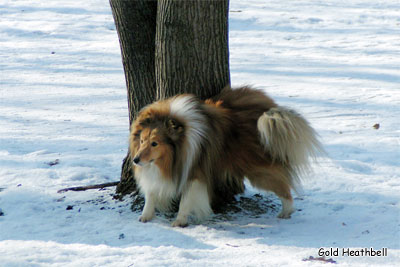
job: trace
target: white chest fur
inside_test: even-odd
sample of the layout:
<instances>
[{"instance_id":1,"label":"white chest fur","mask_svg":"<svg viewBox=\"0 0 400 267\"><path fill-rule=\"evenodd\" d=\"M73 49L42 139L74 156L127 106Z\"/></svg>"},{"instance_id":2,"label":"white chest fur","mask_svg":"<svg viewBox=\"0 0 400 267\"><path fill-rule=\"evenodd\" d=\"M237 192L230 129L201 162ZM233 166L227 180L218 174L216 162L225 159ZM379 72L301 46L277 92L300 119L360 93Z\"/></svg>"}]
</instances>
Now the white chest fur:
<instances>
[{"instance_id":1,"label":"white chest fur","mask_svg":"<svg viewBox=\"0 0 400 267\"><path fill-rule=\"evenodd\" d=\"M154 203L156 208L160 210L168 210L170 207L172 202L177 196L177 191L176 184L171 180L162 177L159 169L156 165L151 163L145 166L137 166L135 169L135 176L139 186L140 190L145 196L145 200L147 201L151 198Z\"/></svg>"}]
</instances>

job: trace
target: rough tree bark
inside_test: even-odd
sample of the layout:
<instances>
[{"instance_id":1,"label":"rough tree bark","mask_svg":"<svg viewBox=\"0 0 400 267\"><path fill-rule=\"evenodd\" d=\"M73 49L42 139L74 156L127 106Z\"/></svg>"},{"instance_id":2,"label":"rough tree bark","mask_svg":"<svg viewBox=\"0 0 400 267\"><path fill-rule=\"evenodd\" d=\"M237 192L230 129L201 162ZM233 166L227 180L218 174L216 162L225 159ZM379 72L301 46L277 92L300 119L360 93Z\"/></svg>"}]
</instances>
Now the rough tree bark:
<instances>
[{"instance_id":1,"label":"rough tree bark","mask_svg":"<svg viewBox=\"0 0 400 267\"><path fill-rule=\"evenodd\" d=\"M172 96L181 93L194 93L204 100L220 92L223 87L230 84L228 38L228 0L211 0L191 1L169 0L148 1L144 0L109 0L112 10L119 38L128 94L128 104L131 124L140 108L156 100ZM128 154L123 163L121 174L121 181L117 188L117 193L123 196L132 192L136 192L136 187Z\"/></svg>"},{"instance_id":2,"label":"rough tree bark","mask_svg":"<svg viewBox=\"0 0 400 267\"><path fill-rule=\"evenodd\" d=\"M157 1L135 0L110 0L111 7L119 39L127 89L129 114L129 122L132 123L138 111L146 105L154 101L156 97L156 87L154 67L155 49L156 18L157 10ZM120 182L117 187L116 193L122 196L136 191L136 185L132 171L129 150L127 155L123 161Z\"/></svg>"},{"instance_id":3,"label":"rough tree bark","mask_svg":"<svg viewBox=\"0 0 400 267\"><path fill-rule=\"evenodd\" d=\"M194 1L160 0L158 6L156 35L155 66L158 98L168 97L182 93L194 93L204 100L220 92L222 88L230 83L228 45L228 1Z\"/></svg>"}]
</instances>

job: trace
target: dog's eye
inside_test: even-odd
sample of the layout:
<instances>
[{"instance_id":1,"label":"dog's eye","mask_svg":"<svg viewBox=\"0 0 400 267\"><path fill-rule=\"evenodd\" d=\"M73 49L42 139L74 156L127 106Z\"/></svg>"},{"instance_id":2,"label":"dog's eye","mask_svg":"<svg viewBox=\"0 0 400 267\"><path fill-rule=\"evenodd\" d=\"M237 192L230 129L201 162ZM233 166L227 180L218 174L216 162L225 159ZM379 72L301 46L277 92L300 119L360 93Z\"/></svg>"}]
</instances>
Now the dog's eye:
<instances>
[{"instance_id":1,"label":"dog's eye","mask_svg":"<svg viewBox=\"0 0 400 267\"><path fill-rule=\"evenodd\" d=\"M132 134L136 137L140 137L141 133L141 130L138 130Z\"/></svg>"},{"instance_id":2,"label":"dog's eye","mask_svg":"<svg viewBox=\"0 0 400 267\"><path fill-rule=\"evenodd\" d=\"M157 142L153 142L152 141L151 146L155 147L159 144Z\"/></svg>"}]
</instances>

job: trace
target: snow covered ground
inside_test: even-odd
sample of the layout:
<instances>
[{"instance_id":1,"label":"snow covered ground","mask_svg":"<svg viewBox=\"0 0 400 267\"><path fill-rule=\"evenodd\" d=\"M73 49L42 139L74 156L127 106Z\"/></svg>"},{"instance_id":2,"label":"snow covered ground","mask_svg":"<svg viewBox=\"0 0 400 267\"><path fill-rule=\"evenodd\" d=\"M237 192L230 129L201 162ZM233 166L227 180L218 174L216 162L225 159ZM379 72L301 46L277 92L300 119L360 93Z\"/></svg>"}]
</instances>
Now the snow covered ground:
<instances>
[{"instance_id":1,"label":"snow covered ground","mask_svg":"<svg viewBox=\"0 0 400 267\"><path fill-rule=\"evenodd\" d=\"M262 192L262 199L272 203L263 215L241 212L227 216L216 215L203 224L180 229L170 227L171 218L161 216L146 225L138 222L139 213L131 211L129 198L122 202L111 199L113 190L57 193L60 188L114 181L119 178L121 162L127 151L128 117L125 85L118 41L108 0L66 1L0 0L0 266L278 266L314 266L332 264L306 259L318 257L319 248L359 249L372 247L376 250L388 247L388 255L383 257L327 256L342 266L398 266L400 258L400 2L396 0L299 0L295 1L231 0L230 29L231 74L233 85L251 84L264 89L280 104L295 108L307 117L319 133L330 158L322 157L314 172L304 184L304 193L294 201L298 210L289 221L276 219L280 203L274 195ZM256 190L249 188L244 197L255 199Z\"/></svg>"}]
</instances>

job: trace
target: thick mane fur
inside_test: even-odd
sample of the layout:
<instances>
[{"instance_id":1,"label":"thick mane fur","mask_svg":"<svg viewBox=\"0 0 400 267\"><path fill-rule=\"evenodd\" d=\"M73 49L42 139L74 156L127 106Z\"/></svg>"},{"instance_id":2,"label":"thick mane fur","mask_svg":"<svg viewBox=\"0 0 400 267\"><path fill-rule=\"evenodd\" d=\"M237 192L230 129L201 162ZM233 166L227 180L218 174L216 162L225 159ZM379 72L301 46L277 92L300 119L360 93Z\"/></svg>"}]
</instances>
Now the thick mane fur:
<instances>
[{"instance_id":1,"label":"thick mane fur","mask_svg":"<svg viewBox=\"0 0 400 267\"><path fill-rule=\"evenodd\" d=\"M202 105L198 99L193 95L181 95L174 98L170 101L170 116L183 123L185 134L184 147L181 152L185 156L181 156L183 160L182 165L182 171L180 172L180 176L178 190L180 193L182 190L187 184L188 177L193 168L193 164L198 160L201 149L208 137L209 133L207 121L203 111Z\"/></svg>"}]
</instances>

